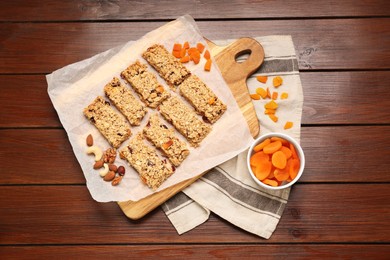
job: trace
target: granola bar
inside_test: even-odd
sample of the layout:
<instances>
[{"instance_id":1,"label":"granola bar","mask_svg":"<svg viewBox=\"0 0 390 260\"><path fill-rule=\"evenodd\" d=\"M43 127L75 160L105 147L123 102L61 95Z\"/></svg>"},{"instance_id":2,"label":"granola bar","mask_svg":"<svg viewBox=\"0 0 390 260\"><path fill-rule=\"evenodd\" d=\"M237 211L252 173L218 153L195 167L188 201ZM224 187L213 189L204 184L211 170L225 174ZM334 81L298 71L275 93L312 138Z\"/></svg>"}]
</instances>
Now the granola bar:
<instances>
[{"instance_id":1,"label":"granola bar","mask_svg":"<svg viewBox=\"0 0 390 260\"><path fill-rule=\"evenodd\" d=\"M147 60L150 65L153 66L163 79L172 87L179 85L181 82L191 74L189 70L178 60L161 45L155 44L147 49L142 55L145 60Z\"/></svg>"},{"instance_id":2,"label":"granola bar","mask_svg":"<svg viewBox=\"0 0 390 260\"><path fill-rule=\"evenodd\" d=\"M137 171L141 179L146 185L154 190L156 190L167 178L173 174L174 168L166 160L161 160L156 153L155 149L146 145L143 140L143 136L142 133L138 133L120 152L121 158L126 159L130 165Z\"/></svg>"},{"instance_id":3,"label":"granola bar","mask_svg":"<svg viewBox=\"0 0 390 260\"><path fill-rule=\"evenodd\" d=\"M169 92L165 90L163 86L159 84L157 80L156 75L151 72L147 70L147 64L141 64L138 60L133 64L131 65L121 73L121 77L127 81L139 95L142 101L148 106L152 108L156 108L161 102L170 96Z\"/></svg>"},{"instance_id":4,"label":"granola bar","mask_svg":"<svg viewBox=\"0 0 390 260\"><path fill-rule=\"evenodd\" d=\"M159 106L159 110L166 120L172 123L177 130L188 140L191 146L195 147L199 146L200 142L204 139L211 130L211 126L207 124L198 118L194 110L193 110L177 98L173 96L166 100Z\"/></svg>"},{"instance_id":5,"label":"granola bar","mask_svg":"<svg viewBox=\"0 0 390 260\"><path fill-rule=\"evenodd\" d=\"M114 148L119 147L121 143L128 139L130 137L131 133L130 127L126 120L112 108L111 109L110 103L105 101L103 97L99 96L88 106L83 110L84 114L95 126L100 132Z\"/></svg>"},{"instance_id":6,"label":"granola bar","mask_svg":"<svg viewBox=\"0 0 390 260\"><path fill-rule=\"evenodd\" d=\"M184 159L189 155L189 151L185 142L180 141L175 135L174 129L169 128L160 121L158 114L153 114L150 118L146 126L143 130L145 137L150 141L165 154L174 166L179 166Z\"/></svg>"},{"instance_id":7,"label":"granola bar","mask_svg":"<svg viewBox=\"0 0 390 260\"><path fill-rule=\"evenodd\" d=\"M104 88L104 91L106 95L122 114L127 118L131 125L140 125L141 121L147 112L144 105L134 97L134 96L128 88L121 84L118 78L114 77L112 81L107 84Z\"/></svg>"},{"instance_id":8,"label":"granola bar","mask_svg":"<svg viewBox=\"0 0 390 260\"><path fill-rule=\"evenodd\" d=\"M222 115L226 111L227 107L204 82L195 75L191 75L191 76L184 80L179 86L180 94L185 97L188 102L192 104L196 111L211 123L215 123Z\"/></svg>"}]
</instances>

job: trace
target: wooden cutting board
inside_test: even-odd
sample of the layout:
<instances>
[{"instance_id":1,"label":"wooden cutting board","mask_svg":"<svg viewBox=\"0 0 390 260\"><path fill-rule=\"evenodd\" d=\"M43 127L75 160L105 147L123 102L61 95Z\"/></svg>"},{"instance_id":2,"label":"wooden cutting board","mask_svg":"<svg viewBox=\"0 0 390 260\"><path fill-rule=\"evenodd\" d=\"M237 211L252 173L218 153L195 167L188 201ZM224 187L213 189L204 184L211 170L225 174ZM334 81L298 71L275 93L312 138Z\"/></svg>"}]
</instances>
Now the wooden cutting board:
<instances>
[{"instance_id":1,"label":"wooden cutting board","mask_svg":"<svg viewBox=\"0 0 390 260\"><path fill-rule=\"evenodd\" d=\"M247 122L253 137L257 136L259 132L259 124L254 107L251 101L246 83L247 78L255 72L261 65L264 59L264 52L262 46L255 40L251 38L241 38L225 47L218 46L206 39L209 46L209 49L215 60L223 76L239 106ZM205 172L193 178L179 183L161 191L148 196L138 201L130 201L118 202L121 209L127 217L134 220L142 217L191 184L207 172ZM249 57L244 61L240 63L236 62L236 57L249 53Z\"/></svg>"}]
</instances>

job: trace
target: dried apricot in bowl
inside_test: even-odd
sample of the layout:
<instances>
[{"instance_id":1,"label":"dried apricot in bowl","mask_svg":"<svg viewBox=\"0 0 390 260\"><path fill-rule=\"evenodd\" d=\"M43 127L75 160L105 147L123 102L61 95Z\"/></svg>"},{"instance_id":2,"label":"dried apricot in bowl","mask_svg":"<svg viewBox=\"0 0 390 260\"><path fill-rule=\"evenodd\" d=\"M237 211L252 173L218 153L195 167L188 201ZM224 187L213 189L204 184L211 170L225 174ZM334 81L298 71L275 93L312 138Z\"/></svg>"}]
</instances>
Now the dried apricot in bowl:
<instances>
[{"instance_id":1,"label":"dried apricot in bowl","mask_svg":"<svg viewBox=\"0 0 390 260\"><path fill-rule=\"evenodd\" d=\"M261 186L270 189L281 189L289 187L295 183L300 177L303 171L305 160L303 152L301 147L294 139L287 135L279 133L270 133L258 138L252 145L248 152L248 167L251 177Z\"/></svg>"}]
</instances>

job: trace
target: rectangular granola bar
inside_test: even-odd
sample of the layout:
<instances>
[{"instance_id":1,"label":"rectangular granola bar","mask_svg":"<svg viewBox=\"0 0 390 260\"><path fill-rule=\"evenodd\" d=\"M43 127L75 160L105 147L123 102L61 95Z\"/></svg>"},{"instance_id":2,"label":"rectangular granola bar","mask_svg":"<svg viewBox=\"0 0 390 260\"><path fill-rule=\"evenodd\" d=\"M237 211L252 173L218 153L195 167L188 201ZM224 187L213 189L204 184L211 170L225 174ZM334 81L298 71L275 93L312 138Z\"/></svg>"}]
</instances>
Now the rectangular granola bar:
<instances>
[{"instance_id":1,"label":"rectangular granola bar","mask_svg":"<svg viewBox=\"0 0 390 260\"><path fill-rule=\"evenodd\" d=\"M147 49L142 55L145 60L147 60L150 65L153 66L163 79L172 87L179 85L184 79L188 77L191 73L187 68L161 45L155 44Z\"/></svg>"},{"instance_id":2,"label":"rectangular granola bar","mask_svg":"<svg viewBox=\"0 0 390 260\"><path fill-rule=\"evenodd\" d=\"M211 123L215 123L222 115L226 111L227 107L203 81L195 75L192 75L186 79L179 85L179 89L182 96L185 97L188 102L192 104L196 111L205 118Z\"/></svg>"},{"instance_id":3,"label":"rectangular granola bar","mask_svg":"<svg viewBox=\"0 0 390 260\"><path fill-rule=\"evenodd\" d=\"M133 64L128 67L128 68L121 72L121 77L127 81L139 95L142 101L148 106L152 108L156 108L161 102L170 96L169 92L165 90L163 86L159 84L157 80L156 75L146 69L148 68L146 64L141 64L138 60Z\"/></svg>"},{"instance_id":4,"label":"rectangular granola bar","mask_svg":"<svg viewBox=\"0 0 390 260\"><path fill-rule=\"evenodd\" d=\"M103 97L98 96L91 104L84 109L84 114L89 120L100 132L108 141L114 148L119 148L120 144L129 138L131 134L130 126L122 116L116 112L110 105L110 103L105 101Z\"/></svg>"},{"instance_id":5,"label":"rectangular granola bar","mask_svg":"<svg viewBox=\"0 0 390 260\"><path fill-rule=\"evenodd\" d=\"M159 110L166 120L172 123L177 130L188 140L191 146L195 147L199 146L200 142L204 139L211 130L211 126L199 119L196 114L194 110L193 110L176 97L172 96L166 100L159 106Z\"/></svg>"},{"instance_id":6,"label":"rectangular granola bar","mask_svg":"<svg viewBox=\"0 0 390 260\"><path fill-rule=\"evenodd\" d=\"M136 99L129 89L122 84L121 83L118 78L114 77L111 82L110 82L104 87L104 91L106 95L122 114L127 118L131 125L140 125L143 118L147 112L144 105L138 100Z\"/></svg>"},{"instance_id":7,"label":"rectangular granola bar","mask_svg":"<svg viewBox=\"0 0 390 260\"><path fill-rule=\"evenodd\" d=\"M146 185L154 190L156 190L167 178L173 174L174 170L171 164L168 163L166 159L162 161L156 153L156 150L151 147L147 146L144 142L142 133L139 133L132 139L130 141L124 148L120 150L120 154L121 158L126 159L130 165L137 171L141 179Z\"/></svg>"},{"instance_id":8,"label":"rectangular granola bar","mask_svg":"<svg viewBox=\"0 0 390 260\"><path fill-rule=\"evenodd\" d=\"M189 151L185 142L181 141L175 136L175 132L172 128L168 128L159 118L158 114L153 114L150 118L147 124L143 130L145 136L153 145L161 150L168 158L174 166L179 166L189 154Z\"/></svg>"}]
</instances>

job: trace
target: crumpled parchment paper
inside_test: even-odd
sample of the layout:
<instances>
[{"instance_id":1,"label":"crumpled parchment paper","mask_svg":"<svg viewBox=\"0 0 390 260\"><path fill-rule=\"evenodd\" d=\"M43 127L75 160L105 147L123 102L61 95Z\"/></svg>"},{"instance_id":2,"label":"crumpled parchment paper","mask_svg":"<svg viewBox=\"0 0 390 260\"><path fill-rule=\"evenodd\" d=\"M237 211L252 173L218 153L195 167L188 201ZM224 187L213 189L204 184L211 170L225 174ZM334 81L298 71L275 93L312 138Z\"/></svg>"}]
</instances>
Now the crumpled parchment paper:
<instances>
[{"instance_id":1,"label":"crumpled parchment paper","mask_svg":"<svg viewBox=\"0 0 390 260\"><path fill-rule=\"evenodd\" d=\"M48 93L63 126L67 133L75 155L80 164L86 179L87 186L93 199L100 202L139 200L153 193L153 191L143 184L138 176L137 172L118 156L115 162L116 166L123 165L126 169L126 174L119 186L112 186L110 182L105 182L99 175L98 171L93 169L94 157L86 154L87 147L85 141L87 135L92 134L96 145L104 150L110 147L107 141L89 121L83 116L83 109L91 103L98 95L104 96L103 88L114 76L120 78L120 72L139 59L142 63L147 63L140 55L150 46L157 43L164 45L170 52L175 42L182 43L188 41L192 47L201 41L206 47L207 45L192 17L185 15L159 28L148 33L137 41L131 41L125 44L96 55L91 58L66 66L46 76L48 85ZM198 148L190 148L190 154L184 162L178 167L173 175L161 185L157 192L180 182L196 176L228 160L248 148L253 140L244 117L222 76L214 62L210 72L205 72L203 68L206 59L201 59L200 64L187 63L186 67L203 80L227 106L227 110L221 118L213 126L212 132L206 137ZM132 139L145 125L150 115L158 111L149 108L147 114L139 127L132 127ZM166 82L158 76L158 81L168 89ZM174 91L170 90L172 95L178 95ZM118 150L126 145L126 140ZM178 138L184 139L179 133Z\"/></svg>"}]
</instances>

